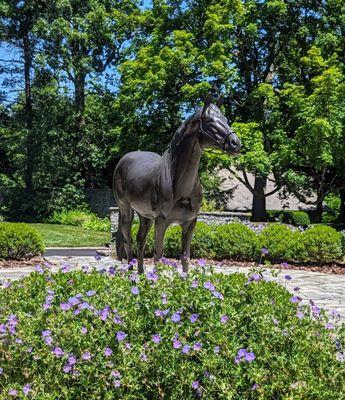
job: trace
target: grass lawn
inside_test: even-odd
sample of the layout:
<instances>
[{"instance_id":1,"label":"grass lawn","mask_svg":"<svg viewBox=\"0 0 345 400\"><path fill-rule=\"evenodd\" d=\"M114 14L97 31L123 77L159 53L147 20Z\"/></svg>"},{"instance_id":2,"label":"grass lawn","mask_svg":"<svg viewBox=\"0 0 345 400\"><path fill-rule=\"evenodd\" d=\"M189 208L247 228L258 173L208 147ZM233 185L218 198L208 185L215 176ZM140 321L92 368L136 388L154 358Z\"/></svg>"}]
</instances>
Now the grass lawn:
<instances>
[{"instance_id":1,"label":"grass lawn","mask_svg":"<svg viewBox=\"0 0 345 400\"><path fill-rule=\"evenodd\" d=\"M102 246L110 240L110 233L87 230L80 227L54 224L49 224L35 223L30 225L36 229L42 234L44 241L46 247L97 247Z\"/></svg>"}]
</instances>

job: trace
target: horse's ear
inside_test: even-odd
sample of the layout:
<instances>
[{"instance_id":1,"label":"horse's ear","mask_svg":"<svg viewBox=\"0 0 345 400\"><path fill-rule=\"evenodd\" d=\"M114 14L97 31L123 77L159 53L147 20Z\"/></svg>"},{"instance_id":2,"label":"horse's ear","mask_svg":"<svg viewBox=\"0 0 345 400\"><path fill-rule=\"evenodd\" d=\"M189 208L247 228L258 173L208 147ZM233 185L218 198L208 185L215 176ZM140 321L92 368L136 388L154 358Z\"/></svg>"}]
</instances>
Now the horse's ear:
<instances>
[{"instance_id":1,"label":"horse's ear","mask_svg":"<svg viewBox=\"0 0 345 400\"><path fill-rule=\"evenodd\" d=\"M206 110L210 105L212 100L212 94L211 92L205 97L204 101L204 105L202 111L201 116L203 116Z\"/></svg>"},{"instance_id":2,"label":"horse's ear","mask_svg":"<svg viewBox=\"0 0 345 400\"><path fill-rule=\"evenodd\" d=\"M222 106L224 99L223 95L221 94L218 98L216 102L217 107L220 108Z\"/></svg>"}]
</instances>

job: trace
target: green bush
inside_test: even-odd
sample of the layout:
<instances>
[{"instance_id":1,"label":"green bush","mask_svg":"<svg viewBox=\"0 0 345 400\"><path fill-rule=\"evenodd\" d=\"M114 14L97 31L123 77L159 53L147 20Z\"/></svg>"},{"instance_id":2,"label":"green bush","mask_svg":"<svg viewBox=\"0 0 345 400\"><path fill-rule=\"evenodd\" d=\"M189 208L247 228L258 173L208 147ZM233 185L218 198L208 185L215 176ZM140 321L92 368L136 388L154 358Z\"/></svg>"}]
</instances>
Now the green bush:
<instances>
[{"instance_id":1,"label":"green bush","mask_svg":"<svg viewBox=\"0 0 345 400\"><path fill-rule=\"evenodd\" d=\"M283 220L282 222L296 226L301 226L305 227L309 225L310 225L310 219L308 213L304 211L290 211L288 212L284 212L283 216Z\"/></svg>"},{"instance_id":2,"label":"green bush","mask_svg":"<svg viewBox=\"0 0 345 400\"><path fill-rule=\"evenodd\" d=\"M215 225L209 225L205 223L201 222L197 222L192 240L191 247L191 256L194 258L214 258L216 255L214 244L216 230L217 230Z\"/></svg>"},{"instance_id":3,"label":"green bush","mask_svg":"<svg viewBox=\"0 0 345 400\"><path fill-rule=\"evenodd\" d=\"M24 223L10 223L2 222L0 225L0 259L18 259L27 258L41 254L44 249L43 238L35 229Z\"/></svg>"},{"instance_id":4,"label":"green bush","mask_svg":"<svg viewBox=\"0 0 345 400\"><path fill-rule=\"evenodd\" d=\"M336 261L342 257L342 239L341 234L334 229L328 226L312 226L301 234L301 240L304 250L303 257L305 261L328 262Z\"/></svg>"},{"instance_id":5,"label":"green bush","mask_svg":"<svg viewBox=\"0 0 345 400\"><path fill-rule=\"evenodd\" d=\"M109 274L90 271L59 272L53 275L42 268L23 280L9 284L0 289L1 309L0 363L2 372L0 382L0 400L9 399L16 389L18 394L17 398L24 398L23 389L29 390L28 397L34 399L157 399L162 398L191 400L200 397L207 399L302 399L339 400L344 387L345 370L341 360L344 343L344 330L327 326L325 319L312 320L308 306L303 308L293 302L291 293L276 283L258 279L249 279L241 274L203 274L196 270L190 272L186 278L175 270L159 265L158 271L139 278L122 268Z\"/></svg>"},{"instance_id":6,"label":"green bush","mask_svg":"<svg viewBox=\"0 0 345 400\"><path fill-rule=\"evenodd\" d=\"M95 214L91 212L83 210L68 210L70 211L54 212L49 221L53 223L65 225L79 226L85 229L100 231L110 232L110 222L108 218L101 219Z\"/></svg>"},{"instance_id":7,"label":"green bush","mask_svg":"<svg viewBox=\"0 0 345 400\"><path fill-rule=\"evenodd\" d=\"M300 231L292 231L288 226L280 224L270 224L262 230L262 231L259 235L259 239L261 247L268 249L269 253L266 257L274 261L291 261L298 260L300 256L302 251L302 247L300 241Z\"/></svg>"},{"instance_id":8,"label":"green bush","mask_svg":"<svg viewBox=\"0 0 345 400\"><path fill-rule=\"evenodd\" d=\"M214 243L214 252L217 259L256 260L259 254L259 245L256 234L248 227L240 223L231 223L229 224L220 225L215 227L215 231L213 239Z\"/></svg>"},{"instance_id":9,"label":"green bush","mask_svg":"<svg viewBox=\"0 0 345 400\"><path fill-rule=\"evenodd\" d=\"M304 227L310 225L310 219L308 213L304 211L293 211L273 210L269 210L271 211L267 211L267 213L268 221L273 222L277 222L284 223L296 226L302 226Z\"/></svg>"}]
</instances>

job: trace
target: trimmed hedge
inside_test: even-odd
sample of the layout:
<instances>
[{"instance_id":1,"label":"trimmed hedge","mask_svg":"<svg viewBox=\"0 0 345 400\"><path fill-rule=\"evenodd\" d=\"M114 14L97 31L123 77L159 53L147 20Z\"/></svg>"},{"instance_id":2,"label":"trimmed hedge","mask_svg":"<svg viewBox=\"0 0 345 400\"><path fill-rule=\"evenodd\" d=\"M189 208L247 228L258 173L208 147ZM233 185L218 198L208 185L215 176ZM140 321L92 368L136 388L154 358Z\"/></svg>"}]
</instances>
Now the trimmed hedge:
<instances>
[{"instance_id":1,"label":"trimmed hedge","mask_svg":"<svg viewBox=\"0 0 345 400\"><path fill-rule=\"evenodd\" d=\"M269 253L266 257L274 261L289 261L300 260L302 252L302 248L300 240L300 231L292 231L288 226L280 224L271 224L266 227L259 235L259 240L263 248L268 249Z\"/></svg>"},{"instance_id":2,"label":"trimmed hedge","mask_svg":"<svg viewBox=\"0 0 345 400\"><path fill-rule=\"evenodd\" d=\"M248 227L240 223L233 223L221 225L208 225L199 221L195 229L191 247L191 258L207 258L258 261L260 257L261 248L267 248L269 253L265 257L270 260L276 262L286 261L291 262L329 262L341 259L345 252L345 246L342 250L342 234L331 227L323 226L312 227L304 232L282 224L271 224L266 226L261 233L256 233ZM164 239L164 255L168 257L179 258L181 250L181 226L169 226ZM152 256L154 247L153 228L149 234L145 251L145 256ZM138 223L134 223L132 230L134 253L136 250L136 236L138 229Z\"/></svg>"},{"instance_id":3,"label":"trimmed hedge","mask_svg":"<svg viewBox=\"0 0 345 400\"><path fill-rule=\"evenodd\" d=\"M20 259L27 258L41 254L44 249L43 239L37 230L24 223L8 223L4 222L0 224L0 259Z\"/></svg>"},{"instance_id":4,"label":"trimmed hedge","mask_svg":"<svg viewBox=\"0 0 345 400\"><path fill-rule=\"evenodd\" d=\"M343 253L342 250L342 238L340 233L328 226L312 226L300 235L301 244L304 252L303 256L305 261L330 262L335 261L340 259Z\"/></svg>"},{"instance_id":5,"label":"trimmed hedge","mask_svg":"<svg viewBox=\"0 0 345 400\"><path fill-rule=\"evenodd\" d=\"M311 224L310 218L307 212L303 211L277 211L273 210L271 211L267 211L268 219L269 221L274 222L279 222L288 224L296 226L301 226L305 227Z\"/></svg>"}]
</instances>

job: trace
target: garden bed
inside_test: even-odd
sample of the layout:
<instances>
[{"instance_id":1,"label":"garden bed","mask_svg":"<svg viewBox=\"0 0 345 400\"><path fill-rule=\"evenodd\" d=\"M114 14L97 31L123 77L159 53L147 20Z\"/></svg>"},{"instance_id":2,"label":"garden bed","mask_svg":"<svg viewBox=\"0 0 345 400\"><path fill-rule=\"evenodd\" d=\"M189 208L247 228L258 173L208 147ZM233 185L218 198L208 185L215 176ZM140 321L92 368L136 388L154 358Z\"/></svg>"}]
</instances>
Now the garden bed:
<instances>
[{"instance_id":1,"label":"garden bed","mask_svg":"<svg viewBox=\"0 0 345 400\"><path fill-rule=\"evenodd\" d=\"M259 273L222 275L218 274L207 275L193 269L188 276L178 273L172 263L167 261L167 265L159 265L157 270L140 277L125 267L98 272L86 268L82 271L69 271L65 265L59 273L52 274L45 266L21 281L9 283L1 290L0 343L0 399L29 397L34 398L95 399L195 399L199 397L210 399L272 399L282 398L338 400L344 388L345 377L344 326L339 328L335 322L336 316L330 318L316 307L301 306L299 295L293 295L277 283L265 281Z\"/></svg>"}]
</instances>

